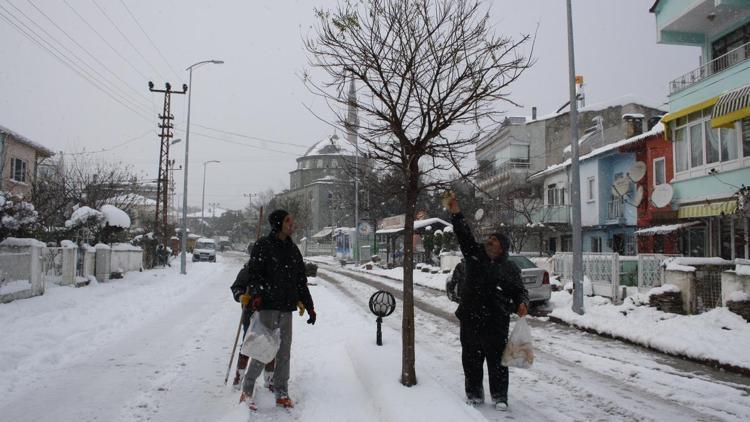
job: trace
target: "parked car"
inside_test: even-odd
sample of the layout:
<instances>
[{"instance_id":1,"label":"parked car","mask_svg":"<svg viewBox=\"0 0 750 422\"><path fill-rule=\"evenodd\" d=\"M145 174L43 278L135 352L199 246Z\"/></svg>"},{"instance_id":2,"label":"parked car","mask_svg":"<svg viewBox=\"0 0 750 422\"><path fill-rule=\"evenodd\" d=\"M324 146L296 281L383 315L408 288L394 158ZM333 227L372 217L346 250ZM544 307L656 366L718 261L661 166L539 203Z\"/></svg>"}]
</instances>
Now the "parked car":
<instances>
[{"instance_id":1,"label":"parked car","mask_svg":"<svg viewBox=\"0 0 750 422\"><path fill-rule=\"evenodd\" d=\"M542 304L549 300L551 296L551 290L549 274L546 270L539 268L530 260L527 257L519 255L510 255L509 259L517 265L521 269L523 282L528 292L531 305ZM451 273L446 282L446 294L451 301L458 303L460 299L460 285L463 281L464 273L462 260Z\"/></svg>"},{"instance_id":2,"label":"parked car","mask_svg":"<svg viewBox=\"0 0 750 422\"><path fill-rule=\"evenodd\" d=\"M192 261L195 262L201 261L216 262L216 244L213 239L203 238L199 238L196 242L193 252L193 256Z\"/></svg>"}]
</instances>

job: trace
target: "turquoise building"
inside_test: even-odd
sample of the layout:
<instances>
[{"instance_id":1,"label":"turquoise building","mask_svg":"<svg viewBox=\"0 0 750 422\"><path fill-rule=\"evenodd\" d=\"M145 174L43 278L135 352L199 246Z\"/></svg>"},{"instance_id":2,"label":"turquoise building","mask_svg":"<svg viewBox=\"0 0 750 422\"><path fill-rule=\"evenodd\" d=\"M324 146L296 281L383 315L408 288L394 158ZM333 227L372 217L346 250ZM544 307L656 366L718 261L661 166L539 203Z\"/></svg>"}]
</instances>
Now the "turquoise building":
<instances>
[{"instance_id":1,"label":"turquoise building","mask_svg":"<svg viewBox=\"0 0 750 422\"><path fill-rule=\"evenodd\" d=\"M701 52L699 64L695 69L688 69L669 83L669 112L662 120L666 127L666 140L672 143L674 177L668 182L672 189L671 202L673 211L680 222L698 222L682 233L680 249L694 256L720 256L727 259L750 258L748 218L750 209L740 209L747 201L740 198L748 192L743 187L750 184L750 0L657 0L650 10L656 17L658 43L699 47Z\"/></svg>"}]
</instances>

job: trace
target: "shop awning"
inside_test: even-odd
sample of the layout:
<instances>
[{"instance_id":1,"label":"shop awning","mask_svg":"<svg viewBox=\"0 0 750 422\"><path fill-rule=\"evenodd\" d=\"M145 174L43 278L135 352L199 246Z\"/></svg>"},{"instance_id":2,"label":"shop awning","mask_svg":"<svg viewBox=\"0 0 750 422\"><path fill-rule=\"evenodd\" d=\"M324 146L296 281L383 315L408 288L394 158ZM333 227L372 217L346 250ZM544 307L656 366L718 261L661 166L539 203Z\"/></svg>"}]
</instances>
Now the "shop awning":
<instances>
[{"instance_id":1,"label":"shop awning","mask_svg":"<svg viewBox=\"0 0 750 422\"><path fill-rule=\"evenodd\" d=\"M667 225L660 225L638 230L634 232L636 235L643 236L648 236L668 234L683 228L689 227L702 223L699 221L692 222Z\"/></svg>"},{"instance_id":2,"label":"shop awning","mask_svg":"<svg viewBox=\"0 0 750 422\"><path fill-rule=\"evenodd\" d=\"M325 228L318 232L313 235L312 238L316 239L320 238L324 238L330 236L332 231L332 227L325 227Z\"/></svg>"},{"instance_id":3,"label":"shop awning","mask_svg":"<svg viewBox=\"0 0 750 422\"><path fill-rule=\"evenodd\" d=\"M737 200L730 200L728 201L716 202L693 205L681 206L678 211L678 218L693 218L717 216L724 214L733 214L737 208Z\"/></svg>"},{"instance_id":4,"label":"shop awning","mask_svg":"<svg viewBox=\"0 0 750 422\"><path fill-rule=\"evenodd\" d=\"M721 127L733 124L736 121L744 118L750 116L750 85L745 86L731 91L721 95L714 106L712 114L711 123L712 127Z\"/></svg>"}]
</instances>

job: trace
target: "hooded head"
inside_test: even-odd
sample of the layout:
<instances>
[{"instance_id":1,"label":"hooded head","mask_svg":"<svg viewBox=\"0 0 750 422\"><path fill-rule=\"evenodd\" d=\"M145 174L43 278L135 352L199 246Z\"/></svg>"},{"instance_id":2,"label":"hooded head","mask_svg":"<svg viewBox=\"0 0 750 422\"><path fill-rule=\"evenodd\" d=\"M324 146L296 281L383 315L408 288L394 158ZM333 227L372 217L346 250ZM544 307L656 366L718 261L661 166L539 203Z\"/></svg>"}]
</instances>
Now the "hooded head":
<instances>
[{"instance_id":1,"label":"hooded head","mask_svg":"<svg viewBox=\"0 0 750 422\"><path fill-rule=\"evenodd\" d=\"M508 250L510 245L510 241L508 237L502 233L498 232L490 235L487 240L485 244L485 250L488 256L493 260L499 258L508 254Z\"/></svg>"},{"instance_id":2,"label":"hooded head","mask_svg":"<svg viewBox=\"0 0 750 422\"><path fill-rule=\"evenodd\" d=\"M289 214L288 212L282 209L279 209L272 212L269 216L269 223L271 227L272 231L277 233L282 231L284 220Z\"/></svg>"}]
</instances>

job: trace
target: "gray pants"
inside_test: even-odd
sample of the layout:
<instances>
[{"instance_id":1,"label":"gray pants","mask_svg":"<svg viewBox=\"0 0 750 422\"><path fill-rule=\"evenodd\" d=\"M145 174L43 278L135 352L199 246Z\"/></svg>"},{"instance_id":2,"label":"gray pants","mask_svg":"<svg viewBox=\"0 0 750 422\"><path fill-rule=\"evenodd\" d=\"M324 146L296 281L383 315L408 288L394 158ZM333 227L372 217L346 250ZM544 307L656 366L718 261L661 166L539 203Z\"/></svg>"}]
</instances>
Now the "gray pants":
<instances>
[{"instance_id":1,"label":"gray pants","mask_svg":"<svg viewBox=\"0 0 750 422\"><path fill-rule=\"evenodd\" d=\"M261 310L257 312L261 322L268 328L272 330L280 329L280 335L281 343L275 359L275 369L273 377L273 383L275 394L277 398L288 395L288 382L290 374L290 354L292 338L292 312L285 312L273 310ZM252 397L256 380L262 372L265 366L263 362L252 359L247 368L242 387L243 391Z\"/></svg>"}]
</instances>

